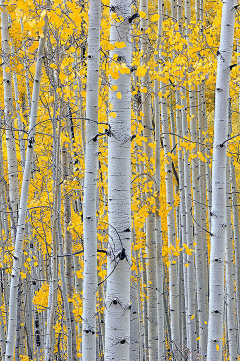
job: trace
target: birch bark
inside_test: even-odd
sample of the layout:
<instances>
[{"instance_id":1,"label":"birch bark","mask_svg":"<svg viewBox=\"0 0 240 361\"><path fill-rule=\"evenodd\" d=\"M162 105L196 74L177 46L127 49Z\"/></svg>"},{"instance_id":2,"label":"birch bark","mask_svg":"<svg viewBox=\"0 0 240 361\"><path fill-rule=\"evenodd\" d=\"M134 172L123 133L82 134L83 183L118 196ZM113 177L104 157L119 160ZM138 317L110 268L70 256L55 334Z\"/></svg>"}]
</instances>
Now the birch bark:
<instances>
[{"instance_id":1,"label":"birch bark","mask_svg":"<svg viewBox=\"0 0 240 361\"><path fill-rule=\"evenodd\" d=\"M229 158L227 158L227 200L226 217L227 227L225 243L225 264L226 296L227 325L228 342L229 348L229 353L230 361L238 361L237 333L235 318L235 294L234 285L235 277L233 255L233 233L231 217L231 205L230 182L230 175Z\"/></svg>"},{"instance_id":2,"label":"birch bark","mask_svg":"<svg viewBox=\"0 0 240 361\"><path fill-rule=\"evenodd\" d=\"M19 215L16 238L11 279L9 304L8 327L7 343L5 359L7 361L13 361L15 340L17 321L17 294L21 261L22 250L25 228L28 194L34 151L34 146L36 126L39 95L41 81L42 69L44 53L44 49L48 26L47 13L44 18L45 22L43 30L43 37L40 38L37 59L34 82L32 100L32 105L29 123L28 142L26 160L23 177L20 202Z\"/></svg>"},{"instance_id":3,"label":"birch bark","mask_svg":"<svg viewBox=\"0 0 240 361\"><path fill-rule=\"evenodd\" d=\"M163 290L164 278L164 272L162 256L162 237L161 228L160 205L160 185L161 179L160 175L161 161L161 143L160 139L161 135L160 124L160 103L158 94L159 88L159 83L156 79L154 83L155 101L155 139L156 143L155 160L155 190L156 194L155 203L156 207L155 216L155 227L157 250L157 257L156 261L157 269L157 302L158 306L157 310L158 322L158 360L165 360L165 353L164 310ZM161 52L160 48L162 32L162 8L163 4L162 0L158 0L158 12L159 16L158 25L158 30L157 47L158 55L155 56L155 61L159 61L159 56ZM157 67L156 70L157 71L159 67Z\"/></svg>"},{"instance_id":4,"label":"birch bark","mask_svg":"<svg viewBox=\"0 0 240 361\"><path fill-rule=\"evenodd\" d=\"M166 98L162 97L161 100L161 112L162 124L163 142L165 161L166 198L167 198L168 213L167 215L168 237L168 246L176 248L176 233L174 215L174 206L173 183L172 165L169 153L171 152L169 132L168 116ZM175 352L178 348L180 343L179 334L180 336L179 313L179 292L177 280L177 261L170 253L169 258L169 302L171 321L171 341L173 344L173 349ZM164 96L164 84L161 85L161 90Z\"/></svg>"},{"instance_id":5,"label":"birch bark","mask_svg":"<svg viewBox=\"0 0 240 361\"><path fill-rule=\"evenodd\" d=\"M118 99L115 92L110 91L109 99L116 117L109 117L110 135L108 139L108 155L109 159L108 168L108 201L109 223L108 263L107 278L107 291L105 303L106 309L105 350L105 360L129 360L130 332L130 281L131 249L131 167L130 158L131 136L131 79L130 70L123 73L116 79L111 79L111 85L118 85L118 91L121 92L122 98ZM131 64L131 24L129 21L131 14L131 0L113 0L110 2L111 10L121 17L121 23L113 20L110 31L110 37L111 45L122 40L126 46L120 49L116 48L110 52L111 60L116 53L118 59L125 63L128 70Z\"/></svg>"},{"instance_id":6,"label":"birch bark","mask_svg":"<svg viewBox=\"0 0 240 361\"><path fill-rule=\"evenodd\" d=\"M90 360L94 360L96 356L96 303L97 281L97 229L96 208L98 169L98 142L97 138L98 132L98 99L99 77L100 34L101 8L101 4L100 0L90 0L89 19L88 48L87 81L86 110L86 139L85 168L84 188L83 209L83 227L84 249L84 268L83 291L83 320L82 343L82 352L84 361Z\"/></svg>"},{"instance_id":7,"label":"birch bark","mask_svg":"<svg viewBox=\"0 0 240 361\"><path fill-rule=\"evenodd\" d=\"M148 321L148 340L149 360L151 361L157 359L158 355L158 324L156 316L157 312L157 268L157 256L156 258L157 250L155 224L155 215L149 207L148 214L146 221L146 240L148 264L147 265L147 287L148 305L147 309ZM149 71L147 71L145 76L141 80L142 87L146 87L148 91L142 102L143 120L143 134L148 140L150 143L153 136L152 127L151 100L149 85L151 81ZM148 17L146 16L141 20L140 25L142 34L141 39L141 48L143 55L142 64L147 67L149 59L149 43L147 31L148 31ZM149 175L153 174L151 163L151 159L153 156L153 150L146 142L144 145L144 150L146 155L145 170ZM148 0L140 0L140 10L148 14ZM154 191L153 187L149 187L149 191L145 198L149 198Z\"/></svg>"},{"instance_id":8,"label":"birch bark","mask_svg":"<svg viewBox=\"0 0 240 361\"><path fill-rule=\"evenodd\" d=\"M227 149L228 121L228 104L230 76L230 68L232 55L234 32L235 12L236 0L228 0L223 3L220 43L220 46L218 51L216 91L215 96L214 138L213 148L212 177L212 199L211 222L211 251L210 256L209 305L208 339L207 354L207 361L220 361L222 358L223 317L224 311L224 244L226 236L226 169Z\"/></svg>"},{"instance_id":9,"label":"birch bark","mask_svg":"<svg viewBox=\"0 0 240 361\"><path fill-rule=\"evenodd\" d=\"M15 135L14 126L13 110L12 87L10 67L10 58L9 35L9 30L8 13L6 9L5 1L1 0L0 3L1 11L1 32L2 52L3 74L4 96L4 110L5 116L6 138L8 165L9 191L9 196L12 215L11 220L11 235L13 243L15 242L16 232L18 217L19 197L18 174L16 151Z\"/></svg>"}]
</instances>

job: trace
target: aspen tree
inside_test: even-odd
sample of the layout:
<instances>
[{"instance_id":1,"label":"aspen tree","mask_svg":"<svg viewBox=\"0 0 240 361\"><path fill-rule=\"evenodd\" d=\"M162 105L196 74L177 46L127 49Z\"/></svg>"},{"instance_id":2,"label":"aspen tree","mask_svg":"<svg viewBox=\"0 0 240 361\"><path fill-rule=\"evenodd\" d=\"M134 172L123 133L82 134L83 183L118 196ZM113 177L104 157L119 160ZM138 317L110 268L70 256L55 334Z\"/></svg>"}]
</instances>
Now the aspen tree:
<instances>
[{"instance_id":1,"label":"aspen tree","mask_svg":"<svg viewBox=\"0 0 240 361\"><path fill-rule=\"evenodd\" d=\"M60 212L61 208L61 187L59 187L58 192L58 213L57 218L58 216L58 240L59 248L60 264L60 268L62 284L62 293L66 320L67 332L67 359L68 361L72 361L73 359L73 348L74 350L72 339L72 329L71 314L68 300L66 276L65 273L64 265L63 252L63 239L62 235L61 216Z\"/></svg>"},{"instance_id":2,"label":"aspen tree","mask_svg":"<svg viewBox=\"0 0 240 361\"><path fill-rule=\"evenodd\" d=\"M239 229L239 225L238 210L237 203L238 205L237 196L236 175L234 162L233 161L233 157L231 157L230 160L230 182L231 186L232 202L232 208L233 228L234 246L235 260L235 269L236 291L236 300L237 318L238 330L240 326L240 302L238 301L240 298L240 286L239 288L240 280L240 267L237 267L236 265L239 265L240 254L239 243L239 236L240 234ZM240 349L240 338L238 334L238 353Z\"/></svg>"},{"instance_id":3,"label":"aspen tree","mask_svg":"<svg viewBox=\"0 0 240 361\"><path fill-rule=\"evenodd\" d=\"M98 170L98 101L99 79L100 34L101 6L100 0L90 0L89 19L88 42L87 86L86 101L86 140L85 163L84 193L83 206L83 228L84 250L84 268L83 291L83 309L82 352L84 361L96 359L96 303L97 281L97 231L96 206Z\"/></svg>"},{"instance_id":4,"label":"aspen tree","mask_svg":"<svg viewBox=\"0 0 240 361\"><path fill-rule=\"evenodd\" d=\"M186 242L188 250L187 257L187 263L185 263L186 268L186 286L185 291L187 294L185 300L186 309L187 335L187 343L190 354L189 357L191 361L195 357L196 349L196 334L195 313L194 270L193 240L193 235L192 206L191 181L191 172L189 155L189 151L185 149L183 156L183 179L182 181L184 185L184 197L181 196L180 201L184 203L184 209L186 221L185 233ZM184 138L188 138L189 134L187 118L187 96L185 87L180 87L182 128L182 135ZM188 28L191 16L191 12L190 3L186 0L185 3L185 21L187 26L186 31L186 36L188 40ZM182 27L182 14L178 16L179 31L183 34ZM179 3L178 10L178 14L182 6Z\"/></svg>"},{"instance_id":5,"label":"aspen tree","mask_svg":"<svg viewBox=\"0 0 240 361\"><path fill-rule=\"evenodd\" d=\"M236 0L228 0L223 3L222 12L221 32L219 49L217 53L217 74L215 100L214 133L212 173L212 198L211 221L211 244L210 263L209 286L209 311L208 334L207 361L220 361L222 358L223 317L224 311L224 244L226 236L226 172L227 150L228 122L228 109L229 87L234 33L235 10Z\"/></svg>"},{"instance_id":6,"label":"aspen tree","mask_svg":"<svg viewBox=\"0 0 240 361\"><path fill-rule=\"evenodd\" d=\"M130 332L130 292L131 238L131 166L130 159L131 137L131 77L130 73L131 57L131 23L130 19L131 15L131 0L112 0L110 3L112 22L110 30L110 42L115 46L114 50L110 51L110 58L126 64L124 74L114 74L111 78L111 86L115 85L119 88L117 93L111 90L109 96L109 100L112 105L112 111L109 115L109 127L110 133L108 139L108 217L109 227L107 283L107 290L105 302L106 314L105 343L105 360L129 360Z\"/></svg>"},{"instance_id":7,"label":"aspen tree","mask_svg":"<svg viewBox=\"0 0 240 361\"><path fill-rule=\"evenodd\" d=\"M40 36L35 74L32 98L32 104L30 118L29 122L28 143L26 159L22 183L20 203L19 214L16 238L11 279L9 303L8 327L7 342L5 360L8 361L13 361L17 321L17 294L19 279L19 275L21 264L21 260L22 250L25 228L28 194L34 151L34 144L36 128L38 105L42 71L44 48L47 34L48 24L48 19L46 11L45 9L42 14L44 17L45 24L43 30L43 37Z\"/></svg>"},{"instance_id":8,"label":"aspen tree","mask_svg":"<svg viewBox=\"0 0 240 361\"><path fill-rule=\"evenodd\" d=\"M201 209L199 215L199 223L203 231L207 229L207 221L206 194L206 183L207 185L207 189L208 199L207 197L208 205L208 209L211 210L211 197L212 199L211 191L211 187L209 184L211 180L211 172L208 164L201 159L199 159L199 179L200 199ZM202 155L204 152L204 148L203 144L204 138L203 134L205 130L206 114L204 84L202 83L198 85L198 118L199 146L199 150ZM208 261L207 237L206 232L202 232L203 242L202 241L203 253L203 258L204 280L204 294L207 303L208 301L208 286L209 282ZM211 229L211 225L210 223L211 217L208 217L209 229Z\"/></svg>"},{"instance_id":9,"label":"aspen tree","mask_svg":"<svg viewBox=\"0 0 240 361\"><path fill-rule=\"evenodd\" d=\"M18 138L20 151L21 157L21 161L22 169L24 169L25 159L25 146L23 136L24 134L23 129L24 131L24 126L22 122L20 112L21 112L20 108L19 93L17 75L15 71L13 73L13 79L14 89L16 108L17 115L18 133ZM14 52L14 48L12 45L11 50L11 54L13 57Z\"/></svg>"},{"instance_id":10,"label":"aspen tree","mask_svg":"<svg viewBox=\"0 0 240 361\"><path fill-rule=\"evenodd\" d=\"M157 312L157 268L156 270L157 264L156 252L157 248L156 235L156 230L154 233L155 223L155 214L149 209L147 218L146 219L146 241L148 262L147 267L147 287L148 305L147 309L148 325L148 340L149 360L151 361L157 359L158 355L158 324L156 316ZM148 144L151 140L153 136L152 128L151 99L149 86L150 84L150 75L148 69L141 81L142 88L147 88L147 93L143 97L142 102L143 120L143 134L147 139L147 143L144 144L144 149L146 156L145 170L150 176L152 173L151 159L153 156L153 149ZM145 15L141 18L140 25L142 34L141 41L141 49L143 53L142 65L147 69L148 63L150 59L149 54L150 51L147 30L148 32L148 0L140 0L140 11L143 11ZM155 189L149 187L148 198Z\"/></svg>"},{"instance_id":11,"label":"aspen tree","mask_svg":"<svg viewBox=\"0 0 240 361\"><path fill-rule=\"evenodd\" d=\"M54 116L52 121L53 127L53 142L54 156L53 171L55 179L54 180L54 195L53 204L52 227L52 249L50 262L51 276L51 280L49 290L48 304L47 317L47 326L45 346L45 361L49 361L53 360L54 354L54 325L56 309L58 286L58 262L57 258L58 254L59 228L58 230L58 206L59 202L58 200L60 183L59 178L60 145L61 127L59 121L58 126L58 131L56 131L56 112L54 112ZM58 102L58 96L56 95L55 99L55 103L54 110L56 110Z\"/></svg>"},{"instance_id":12,"label":"aspen tree","mask_svg":"<svg viewBox=\"0 0 240 361\"><path fill-rule=\"evenodd\" d=\"M192 178L193 198L194 220L198 220L194 224L194 240L196 244L195 249L195 258L196 280L197 302L199 333L198 337L200 337L199 344L200 353L201 357L205 357L206 355L207 334L206 325L207 319L206 300L204 290L204 273L203 248L202 241L203 243L202 229L199 223L199 218L197 218L201 212L200 198L199 171L199 162L197 156L197 145L193 150L193 155L196 155L192 160ZM197 128L196 99L196 93L195 89L189 92L189 102L191 119L190 126L191 140L197 143L198 139Z\"/></svg>"},{"instance_id":13,"label":"aspen tree","mask_svg":"<svg viewBox=\"0 0 240 361\"><path fill-rule=\"evenodd\" d=\"M9 190L9 196L12 215L11 220L11 234L13 243L15 242L17 222L18 222L19 195L18 176L18 172L16 152L15 133L14 128L13 107L12 90L12 86L10 66L10 58L9 35L9 30L8 13L6 7L7 5L4 0L0 0L1 14L1 32L2 52L3 74L4 96L4 111L5 115L6 137L8 164Z\"/></svg>"},{"instance_id":14,"label":"aspen tree","mask_svg":"<svg viewBox=\"0 0 240 361\"><path fill-rule=\"evenodd\" d=\"M130 299L131 303L130 318L130 360L133 361L139 361L139 353L140 349L139 340L139 321L138 300L138 285L136 281L135 280L137 276L135 269L133 272L132 270L131 281L131 285L130 292L131 290ZM136 259L137 256L133 257Z\"/></svg>"},{"instance_id":15,"label":"aspen tree","mask_svg":"<svg viewBox=\"0 0 240 361\"><path fill-rule=\"evenodd\" d=\"M161 99L161 120L162 126L164 155L165 157L165 170L166 192L166 200L168 208L167 220L168 232L168 243L169 247L173 246L175 250L176 246L176 233L174 215L174 207L173 184L173 179L171 159L169 155L171 151L168 120L167 102L164 96L164 84L161 84L161 89L163 96ZM174 354L173 356L175 359L175 350L179 347L180 343L179 337L180 333L179 316L179 297L177 279L177 262L171 253L169 256L169 305L171 321L171 346L173 349Z\"/></svg>"},{"instance_id":16,"label":"aspen tree","mask_svg":"<svg viewBox=\"0 0 240 361\"><path fill-rule=\"evenodd\" d=\"M64 242L65 248L64 250L67 255L72 255L72 236L69 230L71 219L71 199L70 195L67 191L67 187L63 184L63 193L64 197L63 201L64 205ZM67 256L65 260L65 270L66 286L68 297L72 301L74 292L73 287L73 275L74 267L73 260L71 256ZM68 147L69 143L65 142L62 148L62 163L63 183L68 181L69 173L68 167L69 165L69 158ZM77 359L76 334L76 324L73 312L73 303L69 300L69 305L71 322L72 344L73 356L73 360Z\"/></svg>"},{"instance_id":17,"label":"aspen tree","mask_svg":"<svg viewBox=\"0 0 240 361\"><path fill-rule=\"evenodd\" d=\"M161 183L160 174L161 160L160 153L161 155L160 139L161 135L160 124L160 103L158 94L159 88L159 83L156 79L154 82L155 104L155 139L156 143L155 160L155 190L156 194L155 203L156 207L155 218L155 226L157 249L157 287L158 291L157 296L157 301L158 307L157 311L158 319L158 360L165 360L165 353L164 312L164 296L163 292L164 276L164 271L162 257L162 241L161 226L160 207L160 203L159 199L160 195L160 181ZM157 45L157 49L155 50L159 53L155 55L155 61L159 62L158 61L159 54L161 51L159 48L161 43L162 29L162 19L163 21L162 7L163 5L162 0L158 0L158 13L159 17L158 22ZM157 67L156 70L157 72L159 67Z\"/></svg>"},{"instance_id":18,"label":"aspen tree","mask_svg":"<svg viewBox=\"0 0 240 361\"><path fill-rule=\"evenodd\" d=\"M238 359L237 336L237 332L235 318L235 294L234 287L235 276L233 258L233 233L231 217L231 205L230 182L230 173L229 158L227 158L227 172L226 179L227 185L226 189L227 193L226 216L226 220L227 228L225 242L225 278L226 286L225 284L226 292L226 302L227 324L227 335L229 351L229 357L230 361L237 361Z\"/></svg>"}]
</instances>

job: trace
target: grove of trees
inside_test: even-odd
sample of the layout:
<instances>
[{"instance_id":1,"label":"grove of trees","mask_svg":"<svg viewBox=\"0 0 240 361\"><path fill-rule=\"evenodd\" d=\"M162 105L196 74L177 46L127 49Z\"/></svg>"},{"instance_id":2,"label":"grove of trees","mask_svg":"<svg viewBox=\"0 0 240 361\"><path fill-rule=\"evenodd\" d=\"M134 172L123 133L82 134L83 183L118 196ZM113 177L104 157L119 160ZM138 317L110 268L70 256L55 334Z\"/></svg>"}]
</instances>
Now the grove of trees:
<instances>
[{"instance_id":1,"label":"grove of trees","mask_svg":"<svg viewBox=\"0 0 240 361\"><path fill-rule=\"evenodd\" d=\"M0 0L1 27L0 106L0 359L4 361L113 361L142 361L179 360L236 361L240 359L240 242L239 226L240 134L239 56L240 17L237 0L65 0Z\"/></svg>"}]
</instances>

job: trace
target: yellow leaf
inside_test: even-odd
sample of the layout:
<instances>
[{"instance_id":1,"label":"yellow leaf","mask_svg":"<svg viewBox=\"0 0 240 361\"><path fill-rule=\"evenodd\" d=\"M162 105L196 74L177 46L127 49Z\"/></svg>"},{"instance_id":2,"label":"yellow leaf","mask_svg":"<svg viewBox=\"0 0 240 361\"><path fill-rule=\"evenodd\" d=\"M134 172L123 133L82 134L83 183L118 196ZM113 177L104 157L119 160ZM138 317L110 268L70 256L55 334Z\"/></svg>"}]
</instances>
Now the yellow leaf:
<instances>
[{"instance_id":1,"label":"yellow leaf","mask_svg":"<svg viewBox=\"0 0 240 361\"><path fill-rule=\"evenodd\" d=\"M139 66L137 67L136 76L143 77L144 77L147 71L147 68L144 66Z\"/></svg>"},{"instance_id":2,"label":"yellow leaf","mask_svg":"<svg viewBox=\"0 0 240 361\"><path fill-rule=\"evenodd\" d=\"M176 109L180 109L178 110L182 109L182 106L178 104L176 104Z\"/></svg>"},{"instance_id":3,"label":"yellow leaf","mask_svg":"<svg viewBox=\"0 0 240 361\"><path fill-rule=\"evenodd\" d=\"M115 42L115 44L114 44L116 48L120 48L119 49L126 47L126 45L124 41L120 41L122 42Z\"/></svg>"},{"instance_id":4,"label":"yellow leaf","mask_svg":"<svg viewBox=\"0 0 240 361\"><path fill-rule=\"evenodd\" d=\"M69 49L70 52L74 53L76 50L72 45Z\"/></svg>"},{"instance_id":5,"label":"yellow leaf","mask_svg":"<svg viewBox=\"0 0 240 361\"><path fill-rule=\"evenodd\" d=\"M113 72L111 75L112 78L114 79L118 79L119 77L119 73L117 72Z\"/></svg>"},{"instance_id":6,"label":"yellow leaf","mask_svg":"<svg viewBox=\"0 0 240 361\"><path fill-rule=\"evenodd\" d=\"M191 318L191 320L193 320L195 316L196 315L192 315Z\"/></svg>"},{"instance_id":7,"label":"yellow leaf","mask_svg":"<svg viewBox=\"0 0 240 361\"><path fill-rule=\"evenodd\" d=\"M5 69L6 73L9 73L10 71L10 67L6 67Z\"/></svg>"},{"instance_id":8,"label":"yellow leaf","mask_svg":"<svg viewBox=\"0 0 240 361\"><path fill-rule=\"evenodd\" d=\"M151 17L151 21L154 22L158 21L160 17L159 14L155 14Z\"/></svg>"},{"instance_id":9,"label":"yellow leaf","mask_svg":"<svg viewBox=\"0 0 240 361\"><path fill-rule=\"evenodd\" d=\"M38 266L38 262L36 260L34 263L34 266Z\"/></svg>"},{"instance_id":10,"label":"yellow leaf","mask_svg":"<svg viewBox=\"0 0 240 361\"><path fill-rule=\"evenodd\" d=\"M141 18L144 18L146 15L147 14L143 11L139 11L139 14Z\"/></svg>"},{"instance_id":11,"label":"yellow leaf","mask_svg":"<svg viewBox=\"0 0 240 361\"><path fill-rule=\"evenodd\" d=\"M219 351L219 346L220 345L216 344L216 350Z\"/></svg>"},{"instance_id":12,"label":"yellow leaf","mask_svg":"<svg viewBox=\"0 0 240 361\"><path fill-rule=\"evenodd\" d=\"M185 267L189 267L189 264L187 263L186 262Z\"/></svg>"},{"instance_id":13,"label":"yellow leaf","mask_svg":"<svg viewBox=\"0 0 240 361\"><path fill-rule=\"evenodd\" d=\"M122 98L121 92L118 92L117 94L117 98L119 99L123 99Z\"/></svg>"},{"instance_id":14,"label":"yellow leaf","mask_svg":"<svg viewBox=\"0 0 240 361\"><path fill-rule=\"evenodd\" d=\"M57 69L59 67L55 64L51 63L50 66L50 68Z\"/></svg>"},{"instance_id":15,"label":"yellow leaf","mask_svg":"<svg viewBox=\"0 0 240 361\"><path fill-rule=\"evenodd\" d=\"M118 88L118 86L117 85L113 85L112 88L115 92Z\"/></svg>"},{"instance_id":16,"label":"yellow leaf","mask_svg":"<svg viewBox=\"0 0 240 361\"><path fill-rule=\"evenodd\" d=\"M153 143L148 143L148 146L152 148L155 148L155 144Z\"/></svg>"},{"instance_id":17,"label":"yellow leaf","mask_svg":"<svg viewBox=\"0 0 240 361\"><path fill-rule=\"evenodd\" d=\"M46 14L48 12L45 10L43 10L41 14L42 19Z\"/></svg>"},{"instance_id":18,"label":"yellow leaf","mask_svg":"<svg viewBox=\"0 0 240 361\"><path fill-rule=\"evenodd\" d=\"M114 112L110 112L109 115L110 117L115 118L116 118L117 114Z\"/></svg>"},{"instance_id":19,"label":"yellow leaf","mask_svg":"<svg viewBox=\"0 0 240 361\"><path fill-rule=\"evenodd\" d=\"M207 321L204 321L205 324L207 324Z\"/></svg>"},{"instance_id":20,"label":"yellow leaf","mask_svg":"<svg viewBox=\"0 0 240 361\"><path fill-rule=\"evenodd\" d=\"M200 340L201 336L200 336L196 338L196 341Z\"/></svg>"}]
</instances>

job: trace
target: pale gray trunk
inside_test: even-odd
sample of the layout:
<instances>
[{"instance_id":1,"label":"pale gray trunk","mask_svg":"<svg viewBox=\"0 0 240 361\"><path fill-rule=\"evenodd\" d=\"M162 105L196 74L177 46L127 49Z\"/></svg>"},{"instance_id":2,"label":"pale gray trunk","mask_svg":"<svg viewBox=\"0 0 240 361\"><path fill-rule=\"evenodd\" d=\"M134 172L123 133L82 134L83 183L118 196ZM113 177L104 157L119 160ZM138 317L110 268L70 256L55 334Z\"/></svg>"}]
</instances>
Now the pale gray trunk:
<instances>
[{"instance_id":1,"label":"pale gray trunk","mask_svg":"<svg viewBox=\"0 0 240 361\"><path fill-rule=\"evenodd\" d=\"M139 350L140 352L139 345L139 322L138 301L138 285L136 281L137 275L136 271L132 271L132 274L131 279L132 277L130 292L131 290L130 299L131 303L130 318L130 360L133 361L139 361ZM135 260L137 256L135 251L135 256Z\"/></svg>"},{"instance_id":2,"label":"pale gray trunk","mask_svg":"<svg viewBox=\"0 0 240 361\"><path fill-rule=\"evenodd\" d=\"M21 159L22 170L24 169L25 161L25 140L23 139L24 131L24 126L21 119L21 114L20 116L21 111L19 101L19 95L18 84L17 75L15 71L13 71L13 78L14 88L15 100L17 117L18 131L18 138L20 151ZM11 50L11 54L13 57L14 52L14 48L12 45Z\"/></svg>"},{"instance_id":3,"label":"pale gray trunk","mask_svg":"<svg viewBox=\"0 0 240 361\"><path fill-rule=\"evenodd\" d=\"M158 94L159 88L159 83L156 79L154 83L155 101L155 139L156 143L155 158L155 190L156 194L155 203L156 207L155 216L155 232L157 255L156 263L157 269L157 280L156 284L157 294L157 298L158 336L158 360L165 360L165 333L164 310L164 298L163 290L164 276L164 272L162 254L162 235L161 231L160 202L160 184L161 180L160 176L161 168L161 144L160 139L161 135L160 118L160 102ZM162 7L163 5L162 0L158 0L158 15L159 13L158 28L157 49L158 53L155 57L155 61L158 61L161 51L159 48L161 43L162 29ZM158 71L159 67L155 70Z\"/></svg>"},{"instance_id":4,"label":"pale gray trunk","mask_svg":"<svg viewBox=\"0 0 240 361\"><path fill-rule=\"evenodd\" d=\"M68 171L69 163L69 157L67 144L64 143L62 149L62 163L63 183L63 187L64 197L63 201L64 205L64 243L65 249L64 247L65 254L70 255L65 257L65 273L67 294L69 299L69 305L71 321L72 344L73 360L77 360L76 332L76 325L75 318L73 312L73 303L72 301L74 292L73 287L73 279L74 267L72 253L72 235L69 229L70 224L71 220L71 197L65 186L65 182L67 182L69 175L69 169Z\"/></svg>"},{"instance_id":5,"label":"pale gray trunk","mask_svg":"<svg viewBox=\"0 0 240 361\"><path fill-rule=\"evenodd\" d=\"M226 217L227 227L225 243L225 261L226 299L227 325L228 344L230 361L238 361L237 333L236 325L235 298L235 292L234 288L235 278L233 254L233 233L231 217L231 206L230 181L230 175L229 158L227 158L227 200Z\"/></svg>"},{"instance_id":6,"label":"pale gray trunk","mask_svg":"<svg viewBox=\"0 0 240 361\"><path fill-rule=\"evenodd\" d=\"M17 321L17 294L19 279L19 275L21 268L22 249L25 229L26 215L27 209L28 193L32 167L34 150L34 144L36 127L38 104L41 80L44 49L48 26L48 20L47 15L44 17L45 23L43 30L43 37L39 39L39 44L36 67L33 90L31 115L30 116L29 125L28 140L27 145L28 145L22 185L18 223L17 230L11 278L10 295L9 305L8 326L8 331L6 352L5 361L13 361Z\"/></svg>"},{"instance_id":7,"label":"pale gray trunk","mask_svg":"<svg viewBox=\"0 0 240 361\"><path fill-rule=\"evenodd\" d=\"M189 99L191 121L190 124L191 141L196 142L195 148L191 151L194 157L192 160L192 177L193 207L194 229L194 240L196 244L195 249L195 258L196 280L197 301L198 319L198 337L200 337L199 344L199 349L201 357L206 357L207 335L207 325L203 322L207 322L206 296L204 292L204 263L203 259L204 255L203 250L203 245L202 243L205 238L202 233L206 231L201 226L199 216L201 214L200 197L199 167L199 163L197 155L197 150L198 134L197 125L196 102L196 90L189 90Z\"/></svg>"},{"instance_id":8,"label":"pale gray trunk","mask_svg":"<svg viewBox=\"0 0 240 361\"><path fill-rule=\"evenodd\" d=\"M96 359L96 303L97 281L97 228L96 209L98 169L98 101L99 79L100 34L101 8L101 4L100 0L90 0L89 19L88 48L87 81L86 110L86 142L85 165L84 191L83 208L83 228L84 250L84 267L83 290L83 314L82 319L83 323L82 340L82 349L83 361L92 360Z\"/></svg>"},{"instance_id":9,"label":"pale gray trunk","mask_svg":"<svg viewBox=\"0 0 240 361\"><path fill-rule=\"evenodd\" d=\"M157 262L157 251L155 224L155 215L149 208L149 213L146 219L146 241L148 262L147 266L148 306L147 310L148 320L148 340L149 360L152 361L157 359L158 355L158 321L156 317L157 311L157 268L156 270ZM151 107L151 98L149 86L150 82L151 82L149 72L147 71L145 76L141 80L141 86L147 88L147 93L142 95L143 124L144 127L143 134L147 139L147 143L144 144L144 149L146 156L146 160L144 165L146 173L151 174L152 169L151 162L153 155L153 149L147 144L153 140ZM140 20L140 25L142 33L141 42L141 49L143 53L142 65L147 66L149 59L149 54L148 35L146 32L148 29L148 19L147 16ZM148 14L148 0L140 0L140 10ZM154 192L154 188L152 187L146 197L147 199Z\"/></svg>"},{"instance_id":10,"label":"pale gray trunk","mask_svg":"<svg viewBox=\"0 0 240 361\"><path fill-rule=\"evenodd\" d=\"M53 210L52 223L52 239L51 266L51 277L49 291L47 319L47 328L45 346L45 355L44 357L45 361L52 361L54 357L54 344L55 346L54 327L55 318L58 287L58 276L57 243L59 239L58 230L58 198L60 182L59 177L60 137L61 128L60 127L60 123L58 123L58 132L56 133L55 123L56 121L54 118L52 122L53 126L53 145L55 161L54 164L55 169L54 190ZM57 104L57 96L54 103Z\"/></svg>"},{"instance_id":11,"label":"pale gray trunk","mask_svg":"<svg viewBox=\"0 0 240 361\"><path fill-rule=\"evenodd\" d=\"M168 232L168 245L169 247L173 246L176 250L176 235L174 215L174 206L173 185L172 162L169 153L171 152L169 132L168 116L166 98L162 97L161 100L161 110L163 142L165 161L165 170L166 192L166 199L168 210L167 218ZM177 276L178 262L177 258L171 254L169 254L169 305L171 320L171 341L174 353L178 349L180 345L180 341L179 337L180 333L179 316L179 290L177 282ZM161 84L161 89L164 93L164 84Z\"/></svg>"},{"instance_id":12,"label":"pale gray trunk","mask_svg":"<svg viewBox=\"0 0 240 361\"><path fill-rule=\"evenodd\" d=\"M230 68L232 56L234 32L235 12L236 0L228 0L223 3L220 45L218 52L217 75L215 101L214 134L212 176L212 199L211 222L211 251L210 255L209 304L208 338L207 357L207 361L221 361L222 355L223 322L224 306L224 250L226 234L226 168L227 150L228 122L228 104L230 76Z\"/></svg>"},{"instance_id":13,"label":"pale gray trunk","mask_svg":"<svg viewBox=\"0 0 240 361\"><path fill-rule=\"evenodd\" d=\"M108 201L109 229L107 291L105 303L106 311L105 354L105 361L116 360L129 360L130 333L130 294L131 238L131 164L130 159L131 137L131 74L119 74L119 79L111 79L111 85L117 85L122 98L118 99L115 92L110 91L109 100L117 117L109 117L109 125L110 135L108 139ZM112 0L110 3L111 9L124 19L119 23L113 19L110 30L110 37L111 45L122 40L126 46L120 49L116 48L110 52L110 59L115 53L129 69L131 65L131 24L128 22L131 15L131 0Z\"/></svg>"},{"instance_id":14,"label":"pale gray trunk","mask_svg":"<svg viewBox=\"0 0 240 361\"><path fill-rule=\"evenodd\" d=\"M59 185L58 194L58 212L57 216L58 220L58 243L59 249L60 267L62 286L62 294L64 307L64 311L66 319L67 335L67 361L72 361L73 359L73 353L72 334L72 330L71 317L70 308L68 300L67 285L64 265L63 250L63 239L62 235L61 214L61 188ZM67 258L70 256L66 256Z\"/></svg>"},{"instance_id":15,"label":"pale gray trunk","mask_svg":"<svg viewBox=\"0 0 240 361\"><path fill-rule=\"evenodd\" d=\"M239 241L240 237L239 226L238 207L237 192L236 180L235 167L232 156L230 159L230 174L231 184L232 204L232 208L233 226L234 240L235 262L235 269L236 291L236 299L237 319L238 329L240 329L240 289L239 284L240 286L240 248ZM240 351L240 338L238 333L238 354Z\"/></svg>"},{"instance_id":16,"label":"pale gray trunk","mask_svg":"<svg viewBox=\"0 0 240 361\"><path fill-rule=\"evenodd\" d=\"M16 152L15 134L14 125L13 109L12 88L10 65L9 29L8 14L6 7L5 1L1 0L0 2L1 10L1 33L2 49L2 53L4 96L4 110L5 116L6 138L8 165L9 190L10 206L11 209L9 209L12 214L11 221L11 235L13 244L15 243L15 239L16 235L18 218L19 196L18 176L18 172Z\"/></svg>"}]
</instances>

